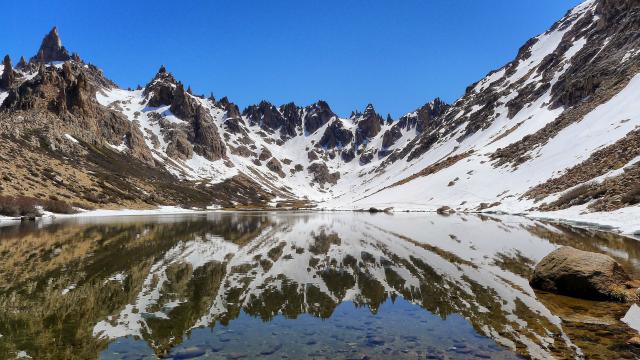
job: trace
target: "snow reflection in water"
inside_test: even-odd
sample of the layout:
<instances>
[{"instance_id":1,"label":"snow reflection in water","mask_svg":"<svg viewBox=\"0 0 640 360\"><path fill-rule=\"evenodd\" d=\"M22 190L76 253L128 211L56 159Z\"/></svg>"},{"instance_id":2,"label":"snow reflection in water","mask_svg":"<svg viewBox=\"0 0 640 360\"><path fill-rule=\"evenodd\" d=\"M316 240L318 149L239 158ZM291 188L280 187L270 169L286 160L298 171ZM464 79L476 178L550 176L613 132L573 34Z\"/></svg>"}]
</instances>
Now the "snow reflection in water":
<instances>
[{"instance_id":1,"label":"snow reflection in water","mask_svg":"<svg viewBox=\"0 0 640 360\"><path fill-rule=\"evenodd\" d=\"M634 240L511 217L439 216L430 214L288 213L216 213L207 215L73 220L39 227L24 226L0 228L1 279L0 296L0 354L14 355L23 350L32 357L127 358L166 356L180 358L271 357L310 358L412 358L428 356L462 358L512 358L519 354L538 358L596 356L635 356L625 343L629 329L619 320L627 309L622 305L588 302L532 292L526 279L537 261L560 244L607 253L617 258L631 273L638 275L639 248Z\"/></svg>"}]
</instances>

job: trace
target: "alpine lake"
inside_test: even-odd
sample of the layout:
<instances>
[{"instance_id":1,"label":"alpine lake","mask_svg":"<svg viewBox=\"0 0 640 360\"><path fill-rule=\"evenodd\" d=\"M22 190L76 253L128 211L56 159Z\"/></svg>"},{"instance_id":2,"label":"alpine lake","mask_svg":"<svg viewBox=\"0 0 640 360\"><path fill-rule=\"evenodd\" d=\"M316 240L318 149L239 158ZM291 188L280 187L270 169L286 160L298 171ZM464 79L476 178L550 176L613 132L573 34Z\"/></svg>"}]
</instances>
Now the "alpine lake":
<instances>
[{"instance_id":1,"label":"alpine lake","mask_svg":"<svg viewBox=\"0 0 640 360\"><path fill-rule=\"evenodd\" d=\"M441 215L425 213L279 212L214 212L184 215L75 218L0 225L0 358L67 359L430 359L581 359L631 359L640 357L640 350L626 343L636 332L621 321L630 304L581 300L532 290L527 281L536 263L555 248L565 245L613 256L633 278L640 278L640 241L594 230L512 216Z\"/></svg>"}]
</instances>

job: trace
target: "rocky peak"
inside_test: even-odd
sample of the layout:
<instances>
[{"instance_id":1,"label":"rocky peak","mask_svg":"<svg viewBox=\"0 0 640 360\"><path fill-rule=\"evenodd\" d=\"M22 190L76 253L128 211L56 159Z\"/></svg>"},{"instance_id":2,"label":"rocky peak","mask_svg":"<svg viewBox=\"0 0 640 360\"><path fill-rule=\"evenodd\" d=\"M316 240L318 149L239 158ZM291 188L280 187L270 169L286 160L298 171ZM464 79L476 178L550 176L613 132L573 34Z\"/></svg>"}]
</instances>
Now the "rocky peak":
<instances>
[{"instance_id":1,"label":"rocky peak","mask_svg":"<svg viewBox=\"0 0 640 360\"><path fill-rule=\"evenodd\" d=\"M0 89L9 89L14 83L16 78L16 74L13 69L11 61L9 55L5 55L3 62L4 69L2 74L0 78Z\"/></svg>"},{"instance_id":2,"label":"rocky peak","mask_svg":"<svg viewBox=\"0 0 640 360\"><path fill-rule=\"evenodd\" d=\"M364 111L363 116L370 116L375 114L375 109L373 105L374 104L369 103L366 107Z\"/></svg>"},{"instance_id":3,"label":"rocky peak","mask_svg":"<svg viewBox=\"0 0 640 360\"><path fill-rule=\"evenodd\" d=\"M336 116L333 112L326 101L321 100L309 106L304 109L304 130L306 134L312 134L329 121Z\"/></svg>"},{"instance_id":4,"label":"rocky peak","mask_svg":"<svg viewBox=\"0 0 640 360\"><path fill-rule=\"evenodd\" d=\"M235 104L229 101L229 99L225 96L224 95L216 104L216 106L221 108L225 110L227 112L226 117L228 118L232 118L236 119L241 117L241 114L238 106Z\"/></svg>"},{"instance_id":5,"label":"rocky peak","mask_svg":"<svg viewBox=\"0 0 640 360\"><path fill-rule=\"evenodd\" d=\"M263 101L258 105L254 105L247 107L242 114L247 117L250 125L258 125L265 130L270 131L280 130L281 137L291 137L297 135L297 129L302 123L299 109L293 102L282 106L279 109L267 101Z\"/></svg>"},{"instance_id":6,"label":"rocky peak","mask_svg":"<svg viewBox=\"0 0 640 360\"><path fill-rule=\"evenodd\" d=\"M257 125L266 130L271 131L279 129L285 119L283 117L275 106L269 102L263 100L257 105L248 106L243 112L243 116L247 117L250 125Z\"/></svg>"},{"instance_id":7,"label":"rocky peak","mask_svg":"<svg viewBox=\"0 0 640 360\"><path fill-rule=\"evenodd\" d=\"M179 84L170 72L162 65L152 80L145 87L143 94L149 98L149 106L156 107L172 104L175 90Z\"/></svg>"},{"instance_id":8,"label":"rocky peak","mask_svg":"<svg viewBox=\"0 0 640 360\"><path fill-rule=\"evenodd\" d=\"M26 69L28 65L27 64L26 60L25 60L24 56L21 56L19 61L16 66L16 69L22 70Z\"/></svg>"},{"instance_id":9,"label":"rocky peak","mask_svg":"<svg viewBox=\"0 0 640 360\"><path fill-rule=\"evenodd\" d=\"M363 113L355 117L354 121L356 121L357 128L356 131L356 146L360 145L368 139L375 137L381 130L382 126L384 122L383 118L376 112L372 104L368 104Z\"/></svg>"},{"instance_id":10,"label":"rocky peak","mask_svg":"<svg viewBox=\"0 0 640 360\"><path fill-rule=\"evenodd\" d=\"M153 90L155 99L155 91L162 89L161 91L172 91L166 94L170 96L171 102L169 110L177 117L189 123L188 130L185 136L194 144L193 151L209 160L213 161L223 158L226 153L226 148L220 136L209 110L202 105L191 95L186 92L182 83L178 82L174 87L161 86ZM158 73L166 76L166 72L162 73Z\"/></svg>"},{"instance_id":11,"label":"rocky peak","mask_svg":"<svg viewBox=\"0 0 640 360\"><path fill-rule=\"evenodd\" d=\"M55 61L66 61L71 59L68 51L62 45L58 32L57 27L53 27L51 31L43 38L41 45L37 53L31 60L40 63L47 63Z\"/></svg>"},{"instance_id":12,"label":"rocky peak","mask_svg":"<svg viewBox=\"0 0 640 360\"><path fill-rule=\"evenodd\" d=\"M281 132L286 135L291 136L296 136L298 131L297 130L302 127L302 122L301 111L300 107L296 106L295 103L291 102L280 107L280 111L285 121L281 128Z\"/></svg>"},{"instance_id":13,"label":"rocky peak","mask_svg":"<svg viewBox=\"0 0 640 360\"><path fill-rule=\"evenodd\" d=\"M416 130L420 132L424 131L434 119L442 115L447 110L451 107L439 98L437 98L432 101L426 104L422 107L416 111L417 115Z\"/></svg>"}]
</instances>

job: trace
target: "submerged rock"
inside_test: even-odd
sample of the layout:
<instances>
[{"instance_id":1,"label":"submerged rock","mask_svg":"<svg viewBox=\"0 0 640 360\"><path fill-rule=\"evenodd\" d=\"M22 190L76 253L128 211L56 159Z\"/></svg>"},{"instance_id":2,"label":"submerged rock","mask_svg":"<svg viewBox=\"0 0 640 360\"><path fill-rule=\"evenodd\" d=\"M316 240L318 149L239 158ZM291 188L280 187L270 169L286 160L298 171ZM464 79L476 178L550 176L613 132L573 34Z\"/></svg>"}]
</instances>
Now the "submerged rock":
<instances>
[{"instance_id":1,"label":"submerged rock","mask_svg":"<svg viewBox=\"0 0 640 360\"><path fill-rule=\"evenodd\" d=\"M602 254L579 250L568 246L564 246L552 252L546 256L538 263L530 280L530 285L534 288L569 296L594 300L607 300L628 301L636 298L635 292L631 283L630 278L618 262L609 256Z\"/></svg>"}]
</instances>

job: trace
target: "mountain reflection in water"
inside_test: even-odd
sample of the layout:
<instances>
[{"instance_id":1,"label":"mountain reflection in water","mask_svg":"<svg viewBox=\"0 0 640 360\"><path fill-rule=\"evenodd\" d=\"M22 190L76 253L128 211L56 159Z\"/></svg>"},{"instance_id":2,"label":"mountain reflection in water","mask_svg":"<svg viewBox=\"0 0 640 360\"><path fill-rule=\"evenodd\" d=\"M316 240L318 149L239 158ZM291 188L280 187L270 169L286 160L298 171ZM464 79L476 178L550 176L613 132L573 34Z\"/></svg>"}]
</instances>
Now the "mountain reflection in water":
<instances>
[{"instance_id":1,"label":"mountain reflection in water","mask_svg":"<svg viewBox=\"0 0 640 360\"><path fill-rule=\"evenodd\" d=\"M613 255L634 277L640 277L640 248L636 240L518 218L457 215L446 217L429 214L299 213L213 213L205 215L88 219L0 227L0 358L26 354L36 359L145 358L240 358L244 357L299 358L513 358L521 355L536 358L635 357L634 349L625 344L630 331L620 320L628 305L582 301L533 291L526 281L536 262L560 244Z\"/></svg>"}]
</instances>

